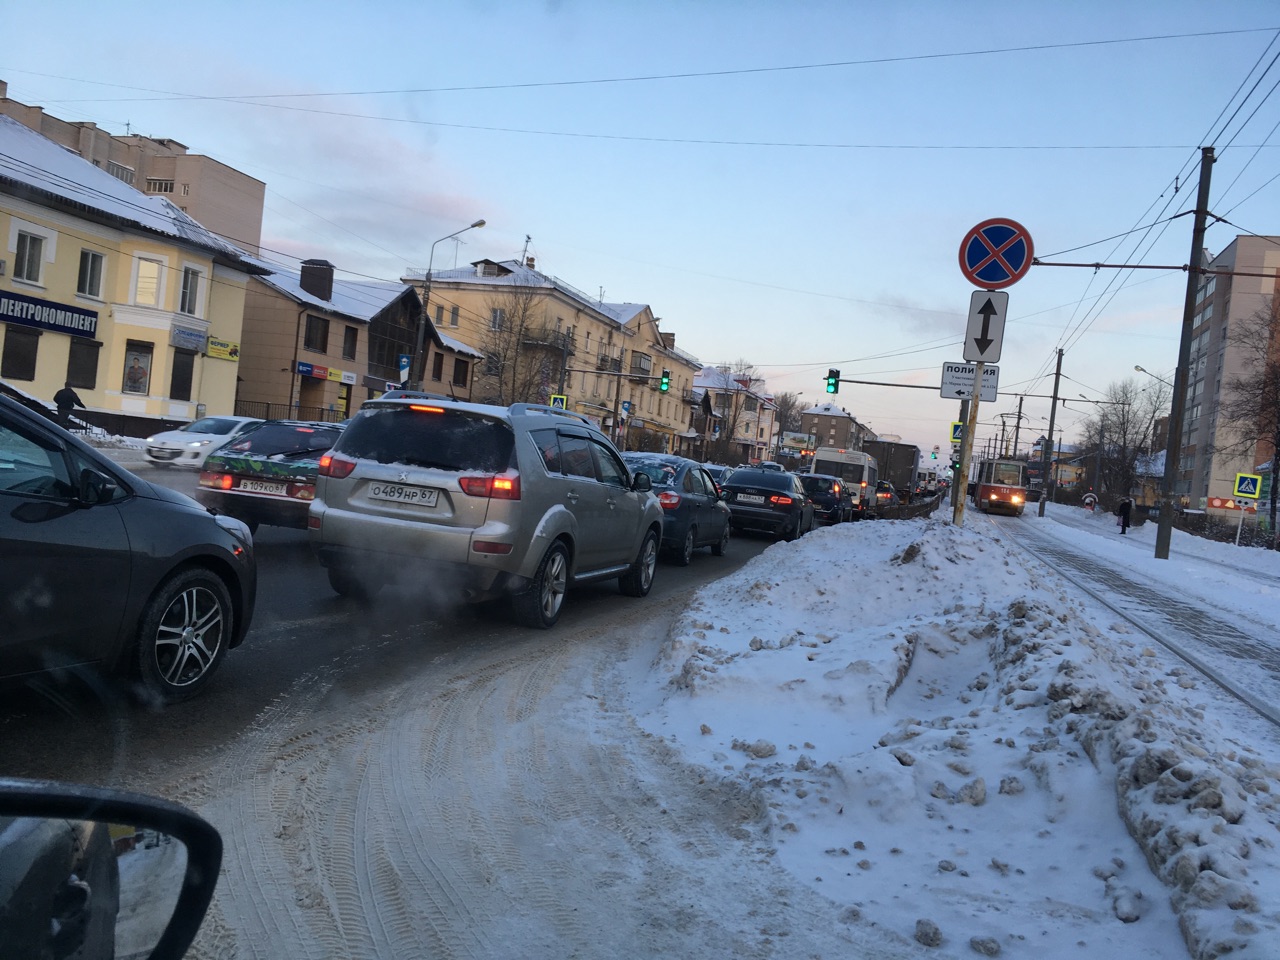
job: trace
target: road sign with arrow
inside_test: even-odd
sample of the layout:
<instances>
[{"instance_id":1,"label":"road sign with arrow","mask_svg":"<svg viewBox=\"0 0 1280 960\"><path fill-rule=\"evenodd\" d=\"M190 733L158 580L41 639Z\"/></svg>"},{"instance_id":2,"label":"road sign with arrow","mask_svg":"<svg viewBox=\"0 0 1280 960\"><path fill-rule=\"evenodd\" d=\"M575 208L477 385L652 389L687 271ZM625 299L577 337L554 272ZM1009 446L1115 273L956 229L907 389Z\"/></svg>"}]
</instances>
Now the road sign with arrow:
<instances>
[{"instance_id":1,"label":"road sign with arrow","mask_svg":"<svg viewBox=\"0 0 1280 960\"><path fill-rule=\"evenodd\" d=\"M964 346L963 359L972 362L982 361L990 363L999 362L1008 303L1008 293L1000 291L979 291L972 293Z\"/></svg>"}]
</instances>

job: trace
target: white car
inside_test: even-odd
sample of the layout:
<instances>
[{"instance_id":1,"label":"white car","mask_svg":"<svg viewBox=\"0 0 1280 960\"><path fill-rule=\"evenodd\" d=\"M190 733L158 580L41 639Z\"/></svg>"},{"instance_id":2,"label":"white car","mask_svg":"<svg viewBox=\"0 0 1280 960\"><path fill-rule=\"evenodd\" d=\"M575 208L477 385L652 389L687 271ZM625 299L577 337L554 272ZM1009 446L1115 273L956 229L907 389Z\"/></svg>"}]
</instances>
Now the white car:
<instances>
[{"instance_id":1,"label":"white car","mask_svg":"<svg viewBox=\"0 0 1280 960\"><path fill-rule=\"evenodd\" d=\"M145 453L148 461L158 465L176 465L200 467L209 454L232 440L250 426L263 422L260 418L237 416L214 416L199 419L178 429L159 433L147 438Z\"/></svg>"}]
</instances>

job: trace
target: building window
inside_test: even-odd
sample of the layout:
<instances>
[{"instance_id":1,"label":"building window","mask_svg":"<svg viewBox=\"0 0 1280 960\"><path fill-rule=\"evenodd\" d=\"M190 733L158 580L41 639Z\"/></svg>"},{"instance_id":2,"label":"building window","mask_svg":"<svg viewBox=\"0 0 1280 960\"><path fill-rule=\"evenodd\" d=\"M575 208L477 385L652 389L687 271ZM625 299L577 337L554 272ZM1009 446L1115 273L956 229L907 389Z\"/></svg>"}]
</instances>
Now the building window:
<instances>
[{"instance_id":1,"label":"building window","mask_svg":"<svg viewBox=\"0 0 1280 960\"><path fill-rule=\"evenodd\" d=\"M450 326L456 328L459 324L459 305L452 305L450 312Z\"/></svg>"},{"instance_id":2,"label":"building window","mask_svg":"<svg viewBox=\"0 0 1280 960\"><path fill-rule=\"evenodd\" d=\"M135 171L131 168L113 161L108 160L106 169L109 174L131 185L135 182Z\"/></svg>"},{"instance_id":3,"label":"building window","mask_svg":"<svg viewBox=\"0 0 1280 960\"><path fill-rule=\"evenodd\" d=\"M17 245L14 275L16 279L28 281L32 283L40 283L44 238L30 233L19 231L17 237Z\"/></svg>"},{"instance_id":4,"label":"building window","mask_svg":"<svg viewBox=\"0 0 1280 960\"><path fill-rule=\"evenodd\" d=\"M181 196L185 197L190 195L190 184L184 182L181 186Z\"/></svg>"},{"instance_id":5,"label":"building window","mask_svg":"<svg viewBox=\"0 0 1280 960\"><path fill-rule=\"evenodd\" d=\"M433 359L432 374L431 376L432 380L437 382L442 381L443 375L444 355L441 353L436 353Z\"/></svg>"},{"instance_id":6,"label":"building window","mask_svg":"<svg viewBox=\"0 0 1280 960\"><path fill-rule=\"evenodd\" d=\"M328 322L327 318L309 314L306 319L306 324L304 338L304 348L320 352L327 352Z\"/></svg>"},{"instance_id":7,"label":"building window","mask_svg":"<svg viewBox=\"0 0 1280 960\"><path fill-rule=\"evenodd\" d=\"M198 313L199 284L201 272L196 269L188 267L183 270L182 290L180 304L180 311L185 314L194 315Z\"/></svg>"},{"instance_id":8,"label":"building window","mask_svg":"<svg viewBox=\"0 0 1280 960\"><path fill-rule=\"evenodd\" d=\"M353 360L356 358L358 341L358 328L348 326L344 328L343 349L343 359Z\"/></svg>"},{"instance_id":9,"label":"building window","mask_svg":"<svg viewBox=\"0 0 1280 960\"><path fill-rule=\"evenodd\" d=\"M154 344L148 342L128 340L126 344L125 364L122 377L122 389L124 393L146 395L150 392L149 384Z\"/></svg>"},{"instance_id":10,"label":"building window","mask_svg":"<svg viewBox=\"0 0 1280 960\"><path fill-rule=\"evenodd\" d=\"M81 337L71 337L66 379L72 387L91 389L96 388L97 369L101 342L89 340Z\"/></svg>"},{"instance_id":11,"label":"building window","mask_svg":"<svg viewBox=\"0 0 1280 960\"><path fill-rule=\"evenodd\" d=\"M499 358L496 354L488 354L485 359L485 375L489 377L496 377L500 374L501 368L501 364ZM462 362L455 360L455 377L457 372L457 363Z\"/></svg>"},{"instance_id":12,"label":"building window","mask_svg":"<svg viewBox=\"0 0 1280 960\"><path fill-rule=\"evenodd\" d=\"M174 190L174 181L171 179L151 178L147 178L146 183L146 193L172 194Z\"/></svg>"},{"instance_id":13,"label":"building window","mask_svg":"<svg viewBox=\"0 0 1280 960\"><path fill-rule=\"evenodd\" d=\"M169 397L174 400L191 401L193 376L196 352L175 347Z\"/></svg>"},{"instance_id":14,"label":"building window","mask_svg":"<svg viewBox=\"0 0 1280 960\"><path fill-rule=\"evenodd\" d=\"M104 257L101 253L88 250L81 250L77 292L81 295L96 298L101 298L101 286Z\"/></svg>"},{"instance_id":15,"label":"building window","mask_svg":"<svg viewBox=\"0 0 1280 960\"><path fill-rule=\"evenodd\" d=\"M454 365L452 383L453 385L466 388L468 381L468 361L460 358L455 358Z\"/></svg>"},{"instance_id":16,"label":"building window","mask_svg":"<svg viewBox=\"0 0 1280 960\"><path fill-rule=\"evenodd\" d=\"M40 331L22 329L10 323L6 330L2 355L0 355L0 376L8 379L30 381L35 379L37 353Z\"/></svg>"},{"instance_id":17,"label":"building window","mask_svg":"<svg viewBox=\"0 0 1280 960\"><path fill-rule=\"evenodd\" d=\"M140 258L137 263L137 278L134 301L136 305L156 307L160 306L161 290L161 271L164 265L158 261Z\"/></svg>"},{"instance_id":18,"label":"building window","mask_svg":"<svg viewBox=\"0 0 1280 960\"><path fill-rule=\"evenodd\" d=\"M744 397L744 409L748 412L756 412L758 408L758 403L756 398L751 396Z\"/></svg>"},{"instance_id":19,"label":"building window","mask_svg":"<svg viewBox=\"0 0 1280 960\"><path fill-rule=\"evenodd\" d=\"M505 325L505 311L500 308L492 308L490 312L490 330L495 332L503 330Z\"/></svg>"},{"instance_id":20,"label":"building window","mask_svg":"<svg viewBox=\"0 0 1280 960\"><path fill-rule=\"evenodd\" d=\"M444 304L437 304L436 308L435 323L437 327L444 325Z\"/></svg>"}]
</instances>

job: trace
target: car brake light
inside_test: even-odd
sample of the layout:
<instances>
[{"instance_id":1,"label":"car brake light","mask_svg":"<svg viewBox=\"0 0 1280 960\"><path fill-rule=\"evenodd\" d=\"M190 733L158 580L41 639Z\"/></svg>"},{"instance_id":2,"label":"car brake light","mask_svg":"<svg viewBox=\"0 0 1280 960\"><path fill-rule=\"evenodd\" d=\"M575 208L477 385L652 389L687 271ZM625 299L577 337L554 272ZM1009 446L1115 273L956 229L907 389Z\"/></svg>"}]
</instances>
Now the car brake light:
<instances>
[{"instance_id":1,"label":"car brake light","mask_svg":"<svg viewBox=\"0 0 1280 960\"><path fill-rule=\"evenodd\" d=\"M356 466L355 462L346 460L331 454L327 454L320 458L318 473L323 476L343 479L350 475Z\"/></svg>"},{"instance_id":2,"label":"car brake light","mask_svg":"<svg viewBox=\"0 0 1280 960\"><path fill-rule=\"evenodd\" d=\"M233 478L228 474L224 474L208 471L202 471L198 482L200 486L205 487L219 488L225 490L231 489L233 484Z\"/></svg>"},{"instance_id":3,"label":"car brake light","mask_svg":"<svg viewBox=\"0 0 1280 960\"><path fill-rule=\"evenodd\" d=\"M410 404L409 409L413 411L427 413L437 413L441 414L445 411L443 407L415 404Z\"/></svg>"},{"instance_id":4,"label":"car brake light","mask_svg":"<svg viewBox=\"0 0 1280 960\"><path fill-rule=\"evenodd\" d=\"M510 554L513 548L513 544L481 541L474 541L472 547L474 552L485 554L504 555Z\"/></svg>"},{"instance_id":5,"label":"car brake light","mask_svg":"<svg viewBox=\"0 0 1280 960\"><path fill-rule=\"evenodd\" d=\"M791 497L784 495L775 495L770 497L771 502L778 505L790 505L793 501Z\"/></svg>"},{"instance_id":6,"label":"car brake light","mask_svg":"<svg viewBox=\"0 0 1280 960\"><path fill-rule=\"evenodd\" d=\"M677 509L682 499L680 495L670 491L664 491L659 494L658 498L659 502L663 509L670 510Z\"/></svg>"},{"instance_id":7,"label":"car brake light","mask_svg":"<svg viewBox=\"0 0 1280 960\"><path fill-rule=\"evenodd\" d=\"M520 483L518 474L509 476L495 476L463 477L459 478L459 485L463 492L470 496L506 500L520 500Z\"/></svg>"},{"instance_id":8,"label":"car brake light","mask_svg":"<svg viewBox=\"0 0 1280 960\"><path fill-rule=\"evenodd\" d=\"M833 494L838 497L841 493L841 488L838 483L833 485Z\"/></svg>"}]
</instances>

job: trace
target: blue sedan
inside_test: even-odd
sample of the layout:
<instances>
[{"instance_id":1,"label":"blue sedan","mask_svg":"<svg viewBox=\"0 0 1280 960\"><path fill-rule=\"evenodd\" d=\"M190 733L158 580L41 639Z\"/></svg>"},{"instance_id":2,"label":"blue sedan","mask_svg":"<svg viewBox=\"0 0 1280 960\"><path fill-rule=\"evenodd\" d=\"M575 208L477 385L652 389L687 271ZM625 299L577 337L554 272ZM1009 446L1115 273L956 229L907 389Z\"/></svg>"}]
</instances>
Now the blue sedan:
<instances>
[{"instance_id":1,"label":"blue sedan","mask_svg":"<svg viewBox=\"0 0 1280 960\"><path fill-rule=\"evenodd\" d=\"M623 458L632 473L643 473L649 476L664 512L663 545L679 566L689 565L695 548L708 545L715 556L723 556L730 538L729 508L719 497L718 487L701 463L678 456L639 452L623 453Z\"/></svg>"}]
</instances>

